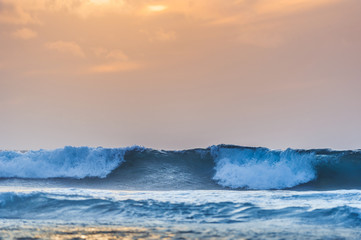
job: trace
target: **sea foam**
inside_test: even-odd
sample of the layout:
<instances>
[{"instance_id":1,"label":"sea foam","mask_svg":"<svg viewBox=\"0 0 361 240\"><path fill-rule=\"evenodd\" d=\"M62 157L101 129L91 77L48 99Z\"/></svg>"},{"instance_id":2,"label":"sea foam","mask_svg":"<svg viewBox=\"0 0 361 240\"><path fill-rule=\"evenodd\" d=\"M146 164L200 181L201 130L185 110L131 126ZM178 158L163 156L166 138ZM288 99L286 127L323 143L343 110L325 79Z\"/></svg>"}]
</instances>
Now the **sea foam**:
<instances>
[{"instance_id":1,"label":"sea foam","mask_svg":"<svg viewBox=\"0 0 361 240\"><path fill-rule=\"evenodd\" d=\"M290 149L283 151L270 150L265 148L224 148L216 146L212 148L212 154L216 164L215 169L216 171L213 179L223 186L233 188L262 189L281 189L293 187L310 181L316 178L316 171L314 167L315 159L315 155L311 153L300 153L294 150Z\"/></svg>"},{"instance_id":2,"label":"sea foam","mask_svg":"<svg viewBox=\"0 0 361 240\"><path fill-rule=\"evenodd\" d=\"M97 177L104 178L114 169L124 161L124 154L130 148L115 148L109 149L98 147L99 148L81 147L68 147L52 150L44 150L20 152L16 151L0 151L0 177L5 178L15 177L22 178L56 178L65 177L74 178Z\"/></svg>"}]
</instances>

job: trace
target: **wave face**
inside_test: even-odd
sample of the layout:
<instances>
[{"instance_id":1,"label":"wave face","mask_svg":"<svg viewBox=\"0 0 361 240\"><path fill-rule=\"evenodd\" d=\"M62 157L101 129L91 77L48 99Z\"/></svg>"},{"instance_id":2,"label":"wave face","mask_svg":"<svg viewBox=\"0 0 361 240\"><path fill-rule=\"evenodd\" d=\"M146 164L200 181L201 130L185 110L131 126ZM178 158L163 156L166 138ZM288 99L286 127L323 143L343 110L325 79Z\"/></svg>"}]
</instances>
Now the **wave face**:
<instances>
[{"instance_id":1,"label":"wave face","mask_svg":"<svg viewBox=\"0 0 361 240\"><path fill-rule=\"evenodd\" d=\"M98 188L136 190L229 189L319 189L323 190L338 189L361 189L361 151L335 151L326 149L304 150L287 149L283 151L264 148L257 148L226 145L220 145L202 149L193 149L181 151L161 151L139 147L121 148L110 148L66 147L62 149L19 152L20 151L0 151L0 184L13 184L28 185L34 182L33 186L56 186Z\"/></svg>"}]
</instances>

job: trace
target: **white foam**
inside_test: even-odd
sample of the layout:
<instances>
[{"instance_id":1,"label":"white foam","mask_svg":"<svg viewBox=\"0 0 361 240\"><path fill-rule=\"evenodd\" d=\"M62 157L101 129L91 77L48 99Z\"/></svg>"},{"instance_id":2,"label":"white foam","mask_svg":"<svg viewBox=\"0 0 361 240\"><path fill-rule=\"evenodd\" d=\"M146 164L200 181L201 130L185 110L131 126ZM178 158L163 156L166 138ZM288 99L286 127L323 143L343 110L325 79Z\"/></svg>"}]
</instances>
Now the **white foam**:
<instances>
[{"instance_id":1,"label":"white foam","mask_svg":"<svg viewBox=\"0 0 361 240\"><path fill-rule=\"evenodd\" d=\"M263 148L259 148L255 149L251 148L240 149L236 148L225 148L217 147L212 150L216 165L216 172L213 178L221 185L226 187L235 188L260 189L281 189L293 187L310 181L316 178L316 171L314 167L315 158L313 154L309 153L300 153L290 149L283 151L273 151Z\"/></svg>"},{"instance_id":2,"label":"white foam","mask_svg":"<svg viewBox=\"0 0 361 240\"><path fill-rule=\"evenodd\" d=\"M130 148L119 148L109 149L98 147L99 148L79 147L69 147L53 150L45 150L21 152L13 151L0 151L0 177L41 178L67 177L72 178L97 177L104 178L113 170L124 161L124 154Z\"/></svg>"}]
</instances>

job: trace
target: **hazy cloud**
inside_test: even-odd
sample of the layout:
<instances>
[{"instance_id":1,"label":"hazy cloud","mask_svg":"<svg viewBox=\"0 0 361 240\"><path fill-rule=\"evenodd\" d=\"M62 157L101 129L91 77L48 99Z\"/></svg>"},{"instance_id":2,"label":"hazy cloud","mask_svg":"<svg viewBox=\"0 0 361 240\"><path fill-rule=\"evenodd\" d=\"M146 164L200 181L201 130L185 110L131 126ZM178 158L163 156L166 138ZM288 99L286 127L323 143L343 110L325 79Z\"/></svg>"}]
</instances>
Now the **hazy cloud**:
<instances>
[{"instance_id":1,"label":"hazy cloud","mask_svg":"<svg viewBox=\"0 0 361 240\"><path fill-rule=\"evenodd\" d=\"M168 41L171 41L176 39L176 33L173 31L166 31L162 29L161 29L157 31L156 31L153 37L151 37L151 40Z\"/></svg>"},{"instance_id":2,"label":"hazy cloud","mask_svg":"<svg viewBox=\"0 0 361 240\"><path fill-rule=\"evenodd\" d=\"M43 11L50 12L58 12L65 11L83 18L96 15L99 16L111 12L116 12L118 13L124 11L125 0L103 0L105 1L97 0L51 0L53 1L45 0L0 0L0 23L17 24L38 24L42 22L39 19L39 13Z\"/></svg>"},{"instance_id":3,"label":"hazy cloud","mask_svg":"<svg viewBox=\"0 0 361 240\"><path fill-rule=\"evenodd\" d=\"M77 43L73 42L59 41L55 41L57 42L50 42L46 44L46 47L49 49L57 51L63 53L67 53L77 57L85 57L85 54L82 49Z\"/></svg>"},{"instance_id":4,"label":"hazy cloud","mask_svg":"<svg viewBox=\"0 0 361 240\"><path fill-rule=\"evenodd\" d=\"M101 47L99 47L93 49L93 53L98 57L104 58L107 59L111 59L121 61L126 61L130 58L121 50L116 49L114 50L109 50L105 48Z\"/></svg>"},{"instance_id":5,"label":"hazy cloud","mask_svg":"<svg viewBox=\"0 0 361 240\"><path fill-rule=\"evenodd\" d=\"M111 73L131 71L135 70L140 68L141 65L139 63L132 61L130 61L128 56L121 50L117 49L110 50L103 47L93 48L93 53L102 61L106 63L102 63L92 66L89 71L91 73Z\"/></svg>"},{"instance_id":6,"label":"hazy cloud","mask_svg":"<svg viewBox=\"0 0 361 240\"><path fill-rule=\"evenodd\" d=\"M96 47L98 48L93 48L93 53L98 57L104 57L108 52L109 51L105 48L101 47Z\"/></svg>"},{"instance_id":7,"label":"hazy cloud","mask_svg":"<svg viewBox=\"0 0 361 240\"><path fill-rule=\"evenodd\" d=\"M112 50L114 51L109 51L106 56L106 58L111 59L113 59L121 61L126 61L128 60L128 56L126 54L125 55L123 51L119 50Z\"/></svg>"},{"instance_id":8,"label":"hazy cloud","mask_svg":"<svg viewBox=\"0 0 361 240\"><path fill-rule=\"evenodd\" d=\"M167 9L167 6L163 5L150 5L148 6L147 7L148 11L153 12L159 12L163 11Z\"/></svg>"},{"instance_id":9,"label":"hazy cloud","mask_svg":"<svg viewBox=\"0 0 361 240\"><path fill-rule=\"evenodd\" d=\"M238 35L237 40L240 44L250 45L267 48L274 48L279 46L283 44L286 40L285 34L280 30L280 27L277 27L270 24L268 24L264 26L254 26L243 29L242 30Z\"/></svg>"},{"instance_id":10,"label":"hazy cloud","mask_svg":"<svg viewBox=\"0 0 361 240\"><path fill-rule=\"evenodd\" d=\"M325 144L344 146L349 134L354 138L354 146L361 145L361 114L354 109L361 109L360 89L361 35L361 1L357 0L188 0L0 0L0 70L0 99L9 99L18 96L26 100L14 108L8 103L2 105L2 146L29 148L32 143L37 147L52 146L64 144L106 144L114 146L136 144L164 147L180 147L219 143L254 144L274 147L307 145L317 147L317 136L327 138ZM50 137L64 134L62 140ZM335 109L342 111L335 115ZM27 41L14 39L32 39Z\"/></svg>"},{"instance_id":11,"label":"hazy cloud","mask_svg":"<svg viewBox=\"0 0 361 240\"><path fill-rule=\"evenodd\" d=\"M111 73L120 72L133 71L139 69L141 66L142 65L136 62L113 62L111 63L107 63L94 66L90 69L90 72L93 73Z\"/></svg>"},{"instance_id":12,"label":"hazy cloud","mask_svg":"<svg viewBox=\"0 0 361 240\"><path fill-rule=\"evenodd\" d=\"M12 36L16 38L25 39L25 40L35 38L37 37L37 32L34 31L28 28L21 28L23 29L19 29L13 32L12 31Z\"/></svg>"},{"instance_id":13,"label":"hazy cloud","mask_svg":"<svg viewBox=\"0 0 361 240\"><path fill-rule=\"evenodd\" d=\"M145 34L149 41L152 42L164 42L173 41L177 39L177 35L175 31L167 31L163 29L160 29L152 31L143 29L139 31L141 32L139 33Z\"/></svg>"},{"instance_id":14,"label":"hazy cloud","mask_svg":"<svg viewBox=\"0 0 361 240\"><path fill-rule=\"evenodd\" d=\"M22 2L5 0L0 0L0 23L15 24L21 24L38 23L39 21L30 14L30 12L23 8Z\"/></svg>"}]
</instances>

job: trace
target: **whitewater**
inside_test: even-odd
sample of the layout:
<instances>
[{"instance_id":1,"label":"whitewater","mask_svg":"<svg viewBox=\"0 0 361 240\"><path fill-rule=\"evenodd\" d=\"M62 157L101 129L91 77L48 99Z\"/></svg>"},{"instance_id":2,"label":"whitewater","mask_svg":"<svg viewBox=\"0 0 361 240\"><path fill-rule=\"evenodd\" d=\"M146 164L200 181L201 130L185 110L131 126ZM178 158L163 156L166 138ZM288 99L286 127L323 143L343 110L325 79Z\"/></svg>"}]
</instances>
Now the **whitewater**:
<instances>
[{"instance_id":1,"label":"whitewater","mask_svg":"<svg viewBox=\"0 0 361 240\"><path fill-rule=\"evenodd\" d=\"M218 145L202 149L193 149L178 151L157 150L136 146L121 148L66 147L53 150L21 151L0 150L0 239L111 239L124 238L137 239L141 238L152 239L166 238L171 239L241 239L361 239L361 150L336 151L329 149L297 149L275 150L259 147L245 147L230 145Z\"/></svg>"}]
</instances>

